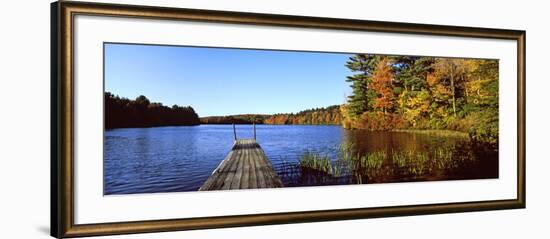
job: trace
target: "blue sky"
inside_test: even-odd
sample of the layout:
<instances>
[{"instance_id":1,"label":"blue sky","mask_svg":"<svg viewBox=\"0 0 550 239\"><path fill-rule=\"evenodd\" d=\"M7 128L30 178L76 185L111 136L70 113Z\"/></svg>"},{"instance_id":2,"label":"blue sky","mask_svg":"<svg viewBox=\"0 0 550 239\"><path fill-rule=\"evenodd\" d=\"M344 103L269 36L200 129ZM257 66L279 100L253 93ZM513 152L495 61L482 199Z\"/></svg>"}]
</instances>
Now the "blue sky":
<instances>
[{"instance_id":1,"label":"blue sky","mask_svg":"<svg viewBox=\"0 0 550 239\"><path fill-rule=\"evenodd\" d=\"M289 113L317 107L323 107L344 103L345 97L352 91L344 79L352 73L344 66L351 54L236 49L122 44L105 43L105 90L117 95L133 99L143 94L153 102L160 102L168 106L175 104L193 107L199 116L228 115L250 113L260 114Z\"/></svg>"}]
</instances>

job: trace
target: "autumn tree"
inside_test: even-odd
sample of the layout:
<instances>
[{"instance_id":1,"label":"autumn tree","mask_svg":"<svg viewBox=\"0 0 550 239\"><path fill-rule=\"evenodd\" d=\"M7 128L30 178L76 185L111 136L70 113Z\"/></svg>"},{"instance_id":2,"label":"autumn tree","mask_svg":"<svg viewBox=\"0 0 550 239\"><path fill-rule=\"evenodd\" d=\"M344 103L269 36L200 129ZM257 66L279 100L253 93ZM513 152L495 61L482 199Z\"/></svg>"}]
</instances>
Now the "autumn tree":
<instances>
[{"instance_id":1,"label":"autumn tree","mask_svg":"<svg viewBox=\"0 0 550 239\"><path fill-rule=\"evenodd\" d=\"M341 106L336 105L323 108L315 108L301 111L297 113L281 113L270 116L263 120L263 123L268 124L299 124L322 125L337 125L341 124L340 107Z\"/></svg>"},{"instance_id":2,"label":"autumn tree","mask_svg":"<svg viewBox=\"0 0 550 239\"><path fill-rule=\"evenodd\" d=\"M349 128L379 130L406 128L429 129L448 129L468 132L474 140L482 140L488 142L495 142L498 138L498 61L493 60L406 56L386 56L366 54L358 54L350 58L346 65L355 74L347 78L353 93L348 99L347 103L340 107L342 127Z\"/></svg>"},{"instance_id":3,"label":"autumn tree","mask_svg":"<svg viewBox=\"0 0 550 239\"><path fill-rule=\"evenodd\" d=\"M374 110L381 111L385 114L392 111L394 103L393 90L392 82L394 78L390 65L390 61L387 57L383 57L378 63L372 76L372 79L370 84L370 88L375 92L375 96L373 104Z\"/></svg>"},{"instance_id":4,"label":"autumn tree","mask_svg":"<svg viewBox=\"0 0 550 239\"><path fill-rule=\"evenodd\" d=\"M441 84L444 84L446 88L448 88L450 92L450 104L452 108L453 117L457 117L458 105L462 103L466 80L468 75L467 74L469 65L467 60L463 59L443 58L437 58L434 67L436 76Z\"/></svg>"},{"instance_id":5,"label":"autumn tree","mask_svg":"<svg viewBox=\"0 0 550 239\"><path fill-rule=\"evenodd\" d=\"M468 60L468 80L465 84L465 94L466 102L469 107L473 107L476 109L483 106L494 107L498 107L498 61L490 61Z\"/></svg>"}]
</instances>

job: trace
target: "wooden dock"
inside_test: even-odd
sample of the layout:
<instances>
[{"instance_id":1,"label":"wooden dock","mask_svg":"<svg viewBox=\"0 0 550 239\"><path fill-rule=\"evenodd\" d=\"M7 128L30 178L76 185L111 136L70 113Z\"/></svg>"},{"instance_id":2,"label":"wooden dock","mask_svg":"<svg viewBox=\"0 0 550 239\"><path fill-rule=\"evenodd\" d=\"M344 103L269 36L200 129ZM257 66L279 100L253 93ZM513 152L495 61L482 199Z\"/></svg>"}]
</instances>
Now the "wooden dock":
<instances>
[{"instance_id":1,"label":"wooden dock","mask_svg":"<svg viewBox=\"0 0 550 239\"><path fill-rule=\"evenodd\" d=\"M255 139L235 139L235 142L231 150L225 158L213 172L204 184L200 187L199 191L216 190L244 189L265 188L272 188L283 187L283 183L275 172L270 162L262 149Z\"/></svg>"}]
</instances>

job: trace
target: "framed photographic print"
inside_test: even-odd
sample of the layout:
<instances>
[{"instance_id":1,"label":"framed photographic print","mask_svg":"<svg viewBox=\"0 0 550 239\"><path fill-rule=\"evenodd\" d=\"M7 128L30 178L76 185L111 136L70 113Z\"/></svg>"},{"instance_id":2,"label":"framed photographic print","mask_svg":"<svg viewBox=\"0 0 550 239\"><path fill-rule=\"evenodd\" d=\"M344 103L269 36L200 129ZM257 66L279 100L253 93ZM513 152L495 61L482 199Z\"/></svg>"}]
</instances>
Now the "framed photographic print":
<instances>
[{"instance_id":1,"label":"framed photographic print","mask_svg":"<svg viewBox=\"0 0 550 239\"><path fill-rule=\"evenodd\" d=\"M521 208L525 208L525 31L296 16L76 2L52 2L52 84L51 229L53 237L70 237L242 226Z\"/></svg>"}]
</instances>

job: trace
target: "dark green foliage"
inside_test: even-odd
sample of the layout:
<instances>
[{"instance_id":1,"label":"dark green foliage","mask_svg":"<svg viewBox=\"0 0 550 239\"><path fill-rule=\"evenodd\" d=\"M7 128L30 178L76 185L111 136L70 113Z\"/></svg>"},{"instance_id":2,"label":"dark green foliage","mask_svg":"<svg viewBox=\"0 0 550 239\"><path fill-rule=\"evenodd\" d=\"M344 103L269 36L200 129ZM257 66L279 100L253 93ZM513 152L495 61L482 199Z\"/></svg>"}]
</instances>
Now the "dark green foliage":
<instances>
[{"instance_id":1,"label":"dark green foliage","mask_svg":"<svg viewBox=\"0 0 550 239\"><path fill-rule=\"evenodd\" d=\"M432 71L432 65L434 62L434 58L430 57L401 56L400 56L398 57L392 57L393 61L392 68L395 73L395 85L401 86L409 91L419 91L427 88L427 84L426 80L427 74Z\"/></svg>"},{"instance_id":2,"label":"dark green foliage","mask_svg":"<svg viewBox=\"0 0 550 239\"><path fill-rule=\"evenodd\" d=\"M258 114L244 114L242 115L219 116L217 116L201 117L200 120L201 124L250 124L254 123L258 124L262 124L265 119L270 117L270 115Z\"/></svg>"},{"instance_id":3,"label":"dark green foliage","mask_svg":"<svg viewBox=\"0 0 550 239\"><path fill-rule=\"evenodd\" d=\"M358 54L349 58L349 60L346 64L347 67L354 72L358 73L347 77L347 82L351 83L351 85L353 92L348 98L349 112L352 116L357 116L367 111L372 109L373 105L372 99L375 97L376 93L368 87L373 73L379 61L379 56L372 54Z\"/></svg>"},{"instance_id":4,"label":"dark green foliage","mask_svg":"<svg viewBox=\"0 0 550 239\"><path fill-rule=\"evenodd\" d=\"M171 107L164 106L160 103L152 103L143 95L138 97L134 100L132 100L115 96L109 92L104 93L105 115L105 129L122 128L157 127L158 126L177 126L196 125L200 124L199 119L193 108L189 106L185 107L174 105Z\"/></svg>"}]
</instances>

